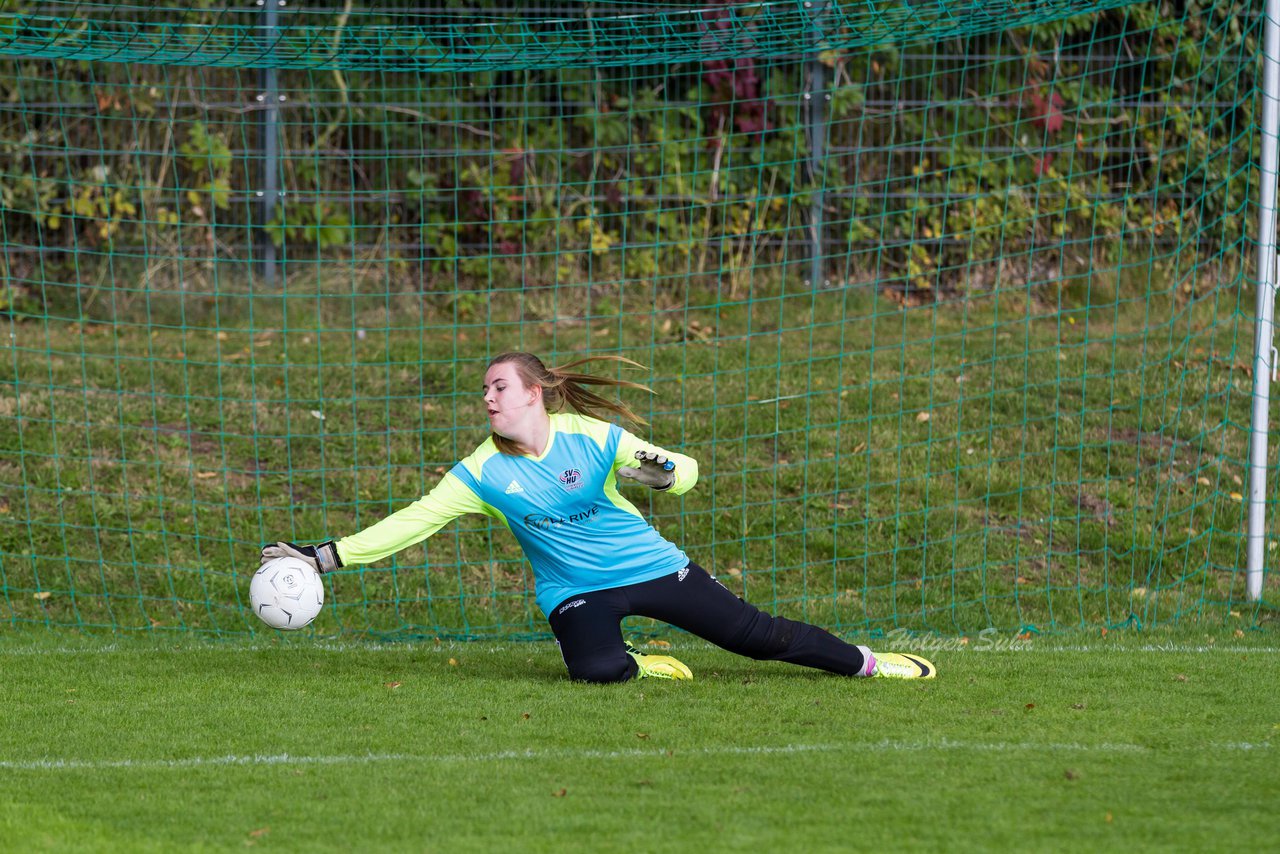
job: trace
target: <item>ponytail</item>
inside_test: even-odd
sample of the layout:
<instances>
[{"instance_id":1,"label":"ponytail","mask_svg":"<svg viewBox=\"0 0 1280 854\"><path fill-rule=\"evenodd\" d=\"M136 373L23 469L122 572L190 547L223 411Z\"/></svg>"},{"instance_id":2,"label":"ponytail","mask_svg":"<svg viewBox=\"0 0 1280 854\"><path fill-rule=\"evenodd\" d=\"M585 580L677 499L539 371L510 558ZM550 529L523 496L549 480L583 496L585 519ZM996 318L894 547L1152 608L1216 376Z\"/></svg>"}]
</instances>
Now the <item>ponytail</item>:
<instances>
[{"instance_id":1,"label":"ponytail","mask_svg":"<svg viewBox=\"0 0 1280 854\"><path fill-rule=\"evenodd\" d=\"M539 385L543 392L543 405L548 412L559 412L567 405L577 413L605 421L611 413L639 426L647 426L647 422L629 407L620 401L608 398L590 390L585 386L606 386L638 389L654 395L652 388L639 383L579 372L574 369L591 362L612 362L642 369L646 366L624 357L612 355L591 356L548 369L536 355L523 352L508 352L492 358L489 367L505 363L512 363L525 386ZM500 452L513 455L521 454L515 442L495 433L493 439Z\"/></svg>"}]
</instances>

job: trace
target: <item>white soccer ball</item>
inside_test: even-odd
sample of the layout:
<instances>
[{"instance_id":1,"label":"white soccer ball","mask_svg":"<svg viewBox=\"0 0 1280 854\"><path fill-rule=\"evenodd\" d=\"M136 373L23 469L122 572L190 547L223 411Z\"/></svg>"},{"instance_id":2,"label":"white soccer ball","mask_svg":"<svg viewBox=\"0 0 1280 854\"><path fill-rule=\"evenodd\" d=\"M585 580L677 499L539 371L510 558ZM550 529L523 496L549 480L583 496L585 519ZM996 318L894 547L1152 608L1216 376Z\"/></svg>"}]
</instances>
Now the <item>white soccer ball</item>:
<instances>
[{"instance_id":1,"label":"white soccer ball","mask_svg":"<svg viewBox=\"0 0 1280 854\"><path fill-rule=\"evenodd\" d=\"M269 626L283 630L301 629L313 621L322 609L324 598L324 586L320 575L308 562L292 557L280 557L267 562L260 567L251 580L249 591L250 602L255 614Z\"/></svg>"}]
</instances>

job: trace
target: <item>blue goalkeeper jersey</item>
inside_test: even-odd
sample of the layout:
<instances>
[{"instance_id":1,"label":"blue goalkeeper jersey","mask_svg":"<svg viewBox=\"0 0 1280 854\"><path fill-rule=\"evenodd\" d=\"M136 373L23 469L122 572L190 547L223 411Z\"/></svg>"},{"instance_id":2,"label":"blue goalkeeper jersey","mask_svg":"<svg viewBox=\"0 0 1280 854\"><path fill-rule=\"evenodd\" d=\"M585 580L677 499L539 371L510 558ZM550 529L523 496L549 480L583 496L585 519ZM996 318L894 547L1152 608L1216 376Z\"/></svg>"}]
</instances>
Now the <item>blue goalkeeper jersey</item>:
<instances>
[{"instance_id":1,"label":"blue goalkeeper jersey","mask_svg":"<svg viewBox=\"0 0 1280 854\"><path fill-rule=\"evenodd\" d=\"M636 450L662 453L676 463L671 493L682 494L695 486L698 466L693 459L644 442L616 425L573 413L552 413L547 447L540 457L499 453L492 437L452 468L429 494L364 530L336 542L343 564L370 563L423 540L464 513L481 513L499 520L514 534L534 569L537 604L548 616L556 605L582 593L647 581L684 568L690 561L682 551L659 534L618 490L616 473L621 466L637 467Z\"/></svg>"}]
</instances>

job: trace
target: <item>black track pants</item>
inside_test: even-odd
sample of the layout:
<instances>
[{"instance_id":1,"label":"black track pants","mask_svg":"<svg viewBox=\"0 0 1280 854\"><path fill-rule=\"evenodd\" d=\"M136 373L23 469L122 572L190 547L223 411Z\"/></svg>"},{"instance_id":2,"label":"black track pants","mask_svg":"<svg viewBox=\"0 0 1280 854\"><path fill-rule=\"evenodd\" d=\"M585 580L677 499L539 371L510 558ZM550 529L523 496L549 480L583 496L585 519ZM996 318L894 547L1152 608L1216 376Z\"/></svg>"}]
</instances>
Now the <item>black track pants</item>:
<instances>
[{"instance_id":1,"label":"black track pants","mask_svg":"<svg viewBox=\"0 0 1280 854\"><path fill-rule=\"evenodd\" d=\"M638 666L626 652L619 622L628 615L654 618L689 632L727 650L759 660L778 660L852 676L864 666L861 651L819 627L767 614L734 595L699 566L692 563L683 571L642 583L573 596L556 606L548 617L572 679L590 682L617 682L632 679Z\"/></svg>"}]
</instances>

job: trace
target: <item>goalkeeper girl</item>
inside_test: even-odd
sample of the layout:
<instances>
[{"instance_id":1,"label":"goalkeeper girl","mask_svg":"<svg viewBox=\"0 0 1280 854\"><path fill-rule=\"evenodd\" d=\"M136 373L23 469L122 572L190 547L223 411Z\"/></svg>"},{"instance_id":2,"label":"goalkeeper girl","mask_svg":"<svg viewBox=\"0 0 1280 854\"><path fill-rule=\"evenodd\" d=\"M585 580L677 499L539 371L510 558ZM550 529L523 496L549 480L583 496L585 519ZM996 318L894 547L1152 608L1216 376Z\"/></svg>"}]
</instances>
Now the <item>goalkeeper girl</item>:
<instances>
[{"instance_id":1,"label":"goalkeeper girl","mask_svg":"<svg viewBox=\"0 0 1280 854\"><path fill-rule=\"evenodd\" d=\"M537 604L547 616L572 679L597 683L619 682L638 677L693 678L689 668L671 656L641 654L623 641L621 620L632 614L663 621L733 652L761 660L778 660L850 676L930 678L935 668L920 656L871 652L867 647L852 645L815 626L767 614L734 595L651 526L618 490L622 484L636 484L679 496L694 487L699 473L695 460L644 441L605 419L611 414L637 425L644 423L629 407L591 391L588 386L648 387L576 371L583 363L605 360L641 366L620 357L592 357L549 370L534 354L515 352L494 357L483 379L483 397L492 433L472 454L455 465L427 495L358 533L319 545L271 544L262 550L263 561L283 556L303 558L322 572L376 561L422 541L464 513L484 514L502 522L518 540L534 570Z\"/></svg>"}]
</instances>

